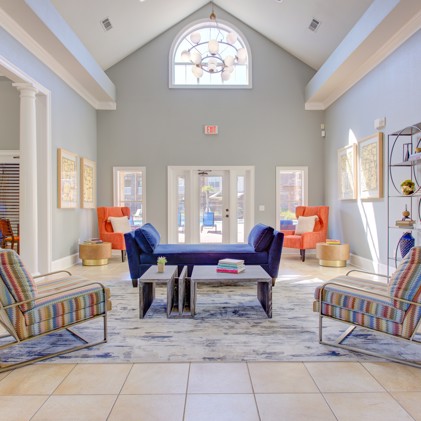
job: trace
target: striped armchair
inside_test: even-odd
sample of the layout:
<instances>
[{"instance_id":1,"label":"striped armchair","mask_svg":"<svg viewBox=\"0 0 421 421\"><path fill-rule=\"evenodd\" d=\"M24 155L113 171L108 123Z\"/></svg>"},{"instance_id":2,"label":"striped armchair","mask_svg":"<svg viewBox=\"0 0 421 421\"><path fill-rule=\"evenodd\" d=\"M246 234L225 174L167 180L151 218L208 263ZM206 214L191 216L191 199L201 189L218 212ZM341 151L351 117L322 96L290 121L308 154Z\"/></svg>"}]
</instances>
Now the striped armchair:
<instances>
[{"instance_id":1,"label":"striped armchair","mask_svg":"<svg viewBox=\"0 0 421 421\"><path fill-rule=\"evenodd\" d=\"M111 310L111 303L109 297L109 290L96 282L91 282L81 278L72 276L67 271L57 272L48 275L63 273L58 279L49 279L47 275L42 275L42 282L36 282L26 269L17 253L13 250L0 249L0 323L8 333L3 337L10 337L11 341L1 343L0 350L54 332L65 329L77 337L83 344L54 353L16 363L6 364L0 363L0 372L8 370L59 355L102 343L107 341L107 331L106 324L107 310ZM91 344L69 329L73 326L99 317L103 317L103 338L97 342Z\"/></svg>"},{"instance_id":2,"label":"striped armchair","mask_svg":"<svg viewBox=\"0 0 421 421\"><path fill-rule=\"evenodd\" d=\"M384 358L418 367L421 367L421 362L404 360L398 357L374 353L367 350L349 346L342 343L351 333L358 326L418 344L421 342L414 337L421 323L421 247L413 247L393 274L388 284L371 280L350 276L351 271L345 276L338 277L324 284L316 289L313 310L319 312L319 342L325 344ZM328 342L323 339L323 318L335 319L351 325L346 332L341 335L336 342Z\"/></svg>"}]
</instances>

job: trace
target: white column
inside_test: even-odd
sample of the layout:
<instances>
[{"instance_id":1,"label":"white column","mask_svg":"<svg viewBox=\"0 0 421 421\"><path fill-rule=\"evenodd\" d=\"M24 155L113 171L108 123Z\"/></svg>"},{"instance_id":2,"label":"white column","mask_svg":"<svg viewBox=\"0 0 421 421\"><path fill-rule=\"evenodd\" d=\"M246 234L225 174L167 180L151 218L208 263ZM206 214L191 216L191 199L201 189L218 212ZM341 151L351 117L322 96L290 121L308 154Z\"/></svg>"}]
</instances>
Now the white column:
<instances>
[{"instance_id":1,"label":"white column","mask_svg":"<svg viewBox=\"0 0 421 421\"><path fill-rule=\"evenodd\" d=\"M38 208L37 197L37 147L36 124L36 99L37 89L32 85L28 83L13 83L20 93L20 210L20 254L25 265L32 274L38 273L38 217L37 212Z\"/></svg>"}]
</instances>

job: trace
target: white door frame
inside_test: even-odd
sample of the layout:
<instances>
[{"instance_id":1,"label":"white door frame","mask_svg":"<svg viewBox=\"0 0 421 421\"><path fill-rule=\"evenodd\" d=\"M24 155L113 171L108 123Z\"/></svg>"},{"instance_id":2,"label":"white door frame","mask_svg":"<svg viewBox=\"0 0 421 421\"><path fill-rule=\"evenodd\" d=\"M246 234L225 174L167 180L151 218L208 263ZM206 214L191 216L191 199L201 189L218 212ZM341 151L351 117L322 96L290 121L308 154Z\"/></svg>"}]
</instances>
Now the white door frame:
<instances>
[{"instance_id":1,"label":"white door frame","mask_svg":"<svg viewBox=\"0 0 421 421\"><path fill-rule=\"evenodd\" d=\"M254 166L168 166L168 207L167 211L168 231L168 243L178 243L177 230L177 214L178 210L177 193L177 176L182 175L186 178L186 190L185 194L186 200L185 206L186 218L186 223L190 221L189 226L185 226L186 232L186 243L191 242L199 237L200 233L200 228L193 221L199 221L198 206L194 206L190 201L192 196L190 189L197 191L198 187L198 178L193 176L202 168L215 172L222 171L226 171L228 175L229 189L229 205L230 215L236 215L237 202L236 198L230 193L237 190L236 181L238 175L243 175L248 189L246 196L245 204L246 208L244 224L244 229L245 233L250 231L254 223ZM230 237L233 242L237 242L236 227L234 223L230 223L228 228ZM231 221L235 220L232 217Z\"/></svg>"},{"instance_id":2,"label":"white door frame","mask_svg":"<svg viewBox=\"0 0 421 421\"><path fill-rule=\"evenodd\" d=\"M52 259L52 170L51 147L51 95L50 91L29 76L4 57L0 55L0 72L14 83L27 83L33 85L38 91L36 99L36 118L37 160L37 174L27 174L23 177L37 177L38 236L35 241L38 246L38 266L35 272L45 273L51 271ZM20 218L30 218L30 210L21 209ZM21 250L24 245L23 240L21 244Z\"/></svg>"}]
</instances>

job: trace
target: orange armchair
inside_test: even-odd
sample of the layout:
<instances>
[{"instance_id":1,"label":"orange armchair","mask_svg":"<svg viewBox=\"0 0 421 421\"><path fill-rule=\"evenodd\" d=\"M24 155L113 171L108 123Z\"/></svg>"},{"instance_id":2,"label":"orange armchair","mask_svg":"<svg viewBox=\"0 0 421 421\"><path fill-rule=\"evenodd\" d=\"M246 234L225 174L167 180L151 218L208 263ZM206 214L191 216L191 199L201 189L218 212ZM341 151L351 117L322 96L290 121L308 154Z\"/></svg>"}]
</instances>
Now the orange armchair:
<instances>
[{"instance_id":1,"label":"orange armchair","mask_svg":"<svg viewBox=\"0 0 421 421\"><path fill-rule=\"evenodd\" d=\"M121 250L122 259L123 263L125 261L126 247L123 232L114 232L113 227L110 221L109 222L109 217L125 217L130 218L130 207L97 207L98 225L99 237L102 241L106 242L110 242L112 245L112 249Z\"/></svg>"},{"instance_id":2,"label":"orange armchair","mask_svg":"<svg viewBox=\"0 0 421 421\"><path fill-rule=\"evenodd\" d=\"M296 211L297 220L301 216L312 216L316 215L318 217L315 222L313 231L300 234L296 234L294 230L281 230L284 235L284 240L283 247L299 249L302 261L305 262L305 250L310 249L315 249L317 243L326 241L327 235L328 223L329 207L325 206L297 206Z\"/></svg>"}]
</instances>

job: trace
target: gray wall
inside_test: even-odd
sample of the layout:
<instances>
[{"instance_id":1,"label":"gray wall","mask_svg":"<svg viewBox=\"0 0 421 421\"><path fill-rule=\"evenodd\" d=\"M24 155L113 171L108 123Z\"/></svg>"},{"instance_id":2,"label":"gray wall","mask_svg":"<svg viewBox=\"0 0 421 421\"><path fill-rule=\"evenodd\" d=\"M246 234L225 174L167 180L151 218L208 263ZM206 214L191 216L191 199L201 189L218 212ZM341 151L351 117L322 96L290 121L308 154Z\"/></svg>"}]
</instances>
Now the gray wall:
<instances>
[{"instance_id":1,"label":"gray wall","mask_svg":"<svg viewBox=\"0 0 421 421\"><path fill-rule=\"evenodd\" d=\"M20 104L18 91L12 86L12 82L5 78L0 78L0 150L19 150L19 110Z\"/></svg>"},{"instance_id":2,"label":"gray wall","mask_svg":"<svg viewBox=\"0 0 421 421\"><path fill-rule=\"evenodd\" d=\"M386 218L387 202L385 198L368 202L338 200L337 167L337 149L347 145L350 131L359 139L375 133L374 120L380 117L386 117L387 125L383 131L385 135L384 142L384 185L386 189L387 173L387 135L410 125L421 121L421 71L421 33L419 30L416 34L330 107L326 112L326 124L327 136L325 142L325 162L327 163L325 177L325 190L326 202L331 208L330 235L350 243L351 252L368 259L387 264L387 222Z\"/></svg>"},{"instance_id":3,"label":"gray wall","mask_svg":"<svg viewBox=\"0 0 421 421\"><path fill-rule=\"evenodd\" d=\"M205 7L108 70L107 74L117 87L117 111L98 111L98 203L105 206L112 204L112 166L145 166L147 175L147 220L156 225L165 241L167 234L167 165L254 165L256 181L255 204L255 221L275 225L275 166L309 166L310 183L309 202L316 205L324 203L323 172L323 141L320 136L320 124L323 120L324 112L304 111L304 88L313 75L315 71L231 16L217 9L217 16L239 28L250 44L253 67L253 89L168 89L168 58L171 44L181 29L199 19L208 18L210 7ZM217 137L203 136L203 124L218 124L220 133ZM256 207L264 203L266 211L260 213Z\"/></svg>"},{"instance_id":4,"label":"gray wall","mask_svg":"<svg viewBox=\"0 0 421 421\"><path fill-rule=\"evenodd\" d=\"M52 105L51 119L52 123L52 148L53 214L53 238L52 242L53 250L53 261L78 252L78 240L88 238L96 234L97 230L96 211L80 209L66 210L57 208L57 148L61 147L79 155L96 161L97 142L96 121L96 111L59 78L0 27L0 54L24 72L51 91ZM40 189L46 186L39 186ZM38 233L42 237L43 233Z\"/></svg>"}]
</instances>

